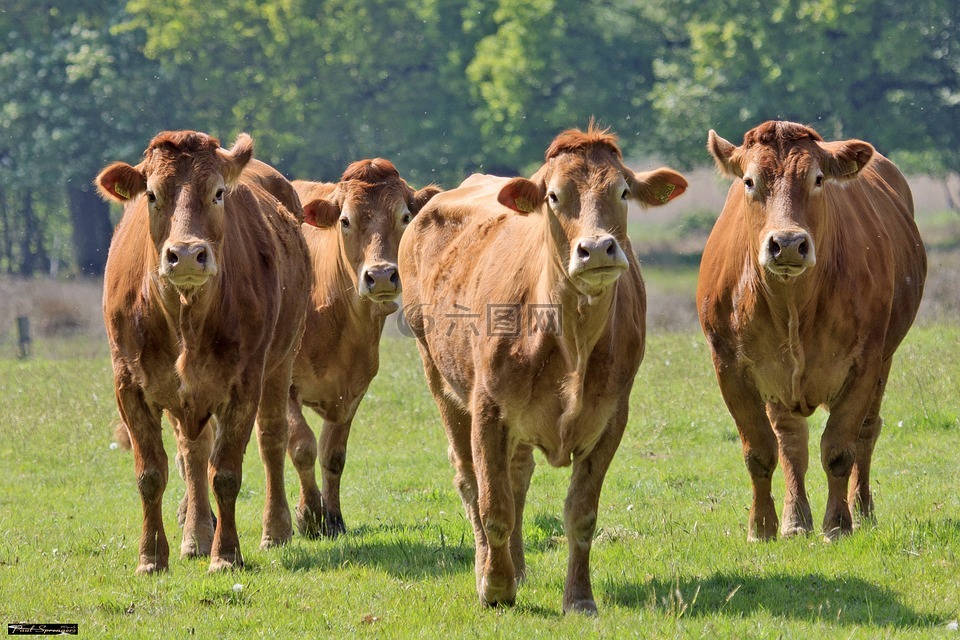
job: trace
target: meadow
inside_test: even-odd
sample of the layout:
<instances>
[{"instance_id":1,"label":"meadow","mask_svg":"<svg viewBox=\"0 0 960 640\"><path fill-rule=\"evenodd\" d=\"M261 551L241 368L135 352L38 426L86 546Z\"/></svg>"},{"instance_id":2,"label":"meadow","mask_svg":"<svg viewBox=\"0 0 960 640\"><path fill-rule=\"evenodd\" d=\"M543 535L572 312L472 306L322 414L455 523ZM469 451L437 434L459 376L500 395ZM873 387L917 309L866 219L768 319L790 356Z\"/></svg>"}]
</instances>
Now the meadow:
<instances>
[{"instance_id":1,"label":"meadow","mask_svg":"<svg viewBox=\"0 0 960 640\"><path fill-rule=\"evenodd\" d=\"M172 433L164 427L171 474L164 500L165 525L172 553L170 571L160 576L134 577L141 516L131 453L110 447L116 415L111 369L99 313L99 283L0 280L0 622L78 623L80 636L137 638L196 637L393 637L886 638L960 637L955 630L960 613L960 256L960 218L933 206L917 217L930 253L930 272L918 322L897 353L883 412L885 427L877 446L873 474L878 519L838 542L826 543L817 535L759 544L745 541L750 485L734 425L720 396L693 302L699 255L722 194L704 194L684 211L633 216L629 232L643 263L649 294L647 355L634 385L628 429L604 485L591 564L599 617L562 616L561 601L567 550L560 517L570 470L550 468L538 453L524 524L529 572L512 610L481 607L474 588L472 533L455 490L437 410L426 388L414 342L389 325L381 345L382 366L355 419L341 494L348 533L336 539L310 540L297 536L285 548L258 551L264 480L255 443L248 446L237 516L246 569L209 576L207 560L180 560L176 508L184 488L174 469ZM816 524L822 515L827 489L818 451L825 415L821 410L811 419L809 491ZM33 359L17 360L12 319L21 314L34 318ZM296 477L290 464L286 468L288 499L296 501ZM778 506L784 492L779 470L773 487Z\"/></svg>"},{"instance_id":2,"label":"meadow","mask_svg":"<svg viewBox=\"0 0 960 640\"><path fill-rule=\"evenodd\" d=\"M297 536L285 548L258 551L264 482L255 443L248 447L237 521L248 567L235 573L208 575L206 561L172 559L168 574L134 577L141 514L130 453L110 447L115 410L109 360L101 354L0 362L0 622L75 622L85 637L300 637L323 634L381 637L760 637L957 637L949 630L960 614L960 474L956 471L960 446L960 327L929 322L913 330L899 352L889 387L874 469L878 521L831 545L814 536L751 545L744 539L750 488L733 423L719 397L703 338L694 331L654 332L633 391L629 428L605 483L591 564L600 617L562 616L560 605L567 556L560 515L570 470L550 468L539 455L524 524L530 571L513 609L482 608L473 587L473 540L455 489L437 413L423 380L414 341L400 337L384 338L382 368L356 418L344 480L343 503L349 534L336 539L310 540ZM164 500L165 523L173 551L180 547L175 512L184 487L172 466L173 441L165 429L172 474ZM824 415L817 413L811 427L811 503L818 521L825 501L825 482L816 451ZM296 477L288 463L287 484L290 501L296 498ZM781 476L774 495L783 498Z\"/></svg>"}]
</instances>

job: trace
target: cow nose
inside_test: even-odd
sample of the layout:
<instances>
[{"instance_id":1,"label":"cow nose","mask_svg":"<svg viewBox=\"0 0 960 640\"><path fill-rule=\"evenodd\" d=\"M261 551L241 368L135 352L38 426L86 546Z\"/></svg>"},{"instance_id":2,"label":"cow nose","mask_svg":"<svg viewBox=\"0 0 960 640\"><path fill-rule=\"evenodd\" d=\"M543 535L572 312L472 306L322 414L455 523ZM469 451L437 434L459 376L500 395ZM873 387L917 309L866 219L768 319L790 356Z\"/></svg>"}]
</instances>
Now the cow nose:
<instances>
[{"instance_id":1,"label":"cow nose","mask_svg":"<svg viewBox=\"0 0 960 640\"><path fill-rule=\"evenodd\" d=\"M771 259L776 263L801 265L807 263L812 251L812 239L806 231L786 231L773 233L768 237L767 251Z\"/></svg>"},{"instance_id":2,"label":"cow nose","mask_svg":"<svg viewBox=\"0 0 960 640\"><path fill-rule=\"evenodd\" d=\"M578 257L581 262L588 266L594 266L589 264L592 260L600 266L605 262L616 259L619 247L615 238L610 234L600 236L587 238L581 238L576 244L576 252Z\"/></svg>"},{"instance_id":3,"label":"cow nose","mask_svg":"<svg viewBox=\"0 0 960 640\"><path fill-rule=\"evenodd\" d=\"M628 266L627 258L616 239L610 234L580 237L573 244L568 271L570 276L574 278L593 292L599 291L613 284Z\"/></svg>"},{"instance_id":4,"label":"cow nose","mask_svg":"<svg viewBox=\"0 0 960 640\"><path fill-rule=\"evenodd\" d=\"M164 252L164 261L168 271L180 273L201 273L209 269L212 258L210 246L206 243L176 243L167 246Z\"/></svg>"},{"instance_id":5,"label":"cow nose","mask_svg":"<svg viewBox=\"0 0 960 640\"><path fill-rule=\"evenodd\" d=\"M401 286L397 266L392 264L382 264L365 267L361 274L361 293L371 297L393 298L400 292Z\"/></svg>"}]
</instances>

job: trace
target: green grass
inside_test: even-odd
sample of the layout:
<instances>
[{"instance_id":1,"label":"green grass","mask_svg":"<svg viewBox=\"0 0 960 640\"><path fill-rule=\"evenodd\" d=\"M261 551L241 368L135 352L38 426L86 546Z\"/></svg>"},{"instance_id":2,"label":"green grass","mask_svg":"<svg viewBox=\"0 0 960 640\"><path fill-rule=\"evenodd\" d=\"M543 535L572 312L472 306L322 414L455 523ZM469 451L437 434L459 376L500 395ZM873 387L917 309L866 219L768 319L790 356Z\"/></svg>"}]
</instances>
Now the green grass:
<instances>
[{"instance_id":1,"label":"green grass","mask_svg":"<svg viewBox=\"0 0 960 640\"><path fill-rule=\"evenodd\" d=\"M886 637L957 637L944 628L960 614L960 402L960 328L950 324L915 329L899 352L890 383L874 468L878 522L832 545L811 537L753 545L744 540L750 488L735 431L717 389L703 337L688 333L651 336L632 399L629 428L605 484L592 563L599 618L564 617L560 610L566 553L560 514L570 470L550 468L539 456L524 524L530 573L512 610L481 608L474 590L472 537L455 490L437 412L424 384L413 340L385 339L382 368L355 421L342 493L349 534L334 541L296 538L286 548L258 551L264 482L255 444L248 449L237 519L248 568L228 575L207 575L207 561L171 559L171 571L158 577L134 577L141 516L130 453L109 449L115 410L109 361L102 357L0 362L0 622L76 622L85 637L524 637ZM818 412L811 426L810 496L816 520L822 517L826 486L816 449L824 418ZM172 467L172 439L166 430L172 475L164 500L165 521L172 553L180 547L174 512L184 487ZM288 496L296 498L295 474L287 464ZM782 500L782 478L778 472L775 496Z\"/></svg>"}]
</instances>

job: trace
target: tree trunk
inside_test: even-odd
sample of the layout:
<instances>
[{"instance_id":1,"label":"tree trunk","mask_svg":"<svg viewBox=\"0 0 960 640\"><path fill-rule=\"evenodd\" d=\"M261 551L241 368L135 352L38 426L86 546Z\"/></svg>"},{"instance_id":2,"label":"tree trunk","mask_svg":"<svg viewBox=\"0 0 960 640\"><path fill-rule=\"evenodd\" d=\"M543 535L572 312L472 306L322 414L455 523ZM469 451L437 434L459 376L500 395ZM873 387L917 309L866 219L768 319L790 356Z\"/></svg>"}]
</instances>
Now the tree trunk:
<instances>
[{"instance_id":1,"label":"tree trunk","mask_svg":"<svg viewBox=\"0 0 960 640\"><path fill-rule=\"evenodd\" d=\"M8 274L14 274L14 257L13 253L12 228L11 221L8 214L8 208L7 195L6 191L0 188L0 265L5 264L5 269Z\"/></svg>"},{"instance_id":2,"label":"tree trunk","mask_svg":"<svg viewBox=\"0 0 960 640\"><path fill-rule=\"evenodd\" d=\"M81 274L91 276L102 276L104 269L112 231L108 205L99 196L93 186L75 180L69 182L67 186L69 206L73 230L72 237L76 253L78 267Z\"/></svg>"},{"instance_id":3,"label":"tree trunk","mask_svg":"<svg viewBox=\"0 0 960 640\"><path fill-rule=\"evenodd\" d=\"M29 276L45 270L48 262L47 254L44 244L43 229L37 217L34 207L32 190L26 188L22 193L22 198L20 215L23 219L23 228L21 236L20 264L18 270L21 275Z\"/></svg>"}]
</instances>

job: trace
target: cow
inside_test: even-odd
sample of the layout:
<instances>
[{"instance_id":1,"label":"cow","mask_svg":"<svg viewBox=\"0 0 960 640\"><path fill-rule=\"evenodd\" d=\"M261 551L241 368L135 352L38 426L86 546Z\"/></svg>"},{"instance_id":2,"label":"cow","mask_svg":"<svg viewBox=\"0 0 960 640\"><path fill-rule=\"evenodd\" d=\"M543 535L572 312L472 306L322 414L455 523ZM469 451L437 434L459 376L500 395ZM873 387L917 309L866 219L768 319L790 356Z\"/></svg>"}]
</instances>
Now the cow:
<instances>
[{"instance_id":1,"label":"cow","mask_svg":"<svg viewBox=\"0 0 960 640\"><path fill-rule=\"evenodd\" d=\"M523 510L534 466L533 449L540 449L552 466L573 466L563 517L569 550L563 612L597 613L588 568L602 482L627 423L629 394L644 352L646 300L640 269L626 233L628 200L655 207L680 195L688 184L678 172L664 168L637 174L624 165L616 136L591 124L586 132L574 129L561 133L546 150L546 163L528 179L473 175L457 188L434 197L412 223L400 243L400 272L404 282L404 312L417 341L426 377L446 431L457 488L474 531L476 587L481 601L488 605L512 605L525 570L522 530Z\"/></svg>"},{"instance_id":2,"label":"cow","mask_svg":"<svg viewBox=\"0 0 960 640\"><path fill-rule=\"evenodd\" d=\"M307 308L303 345L295 361L287 415L289 422L289 454L300 479L300 497L295 516L300 533L309 537L337 535L346 531L340 505L340 482L345 463L347 442L354 415L379 366L379 341L387 316L398 309L396 300L401 291L396 261L401 234L427 201L440 190L432 185L416 191L409 186L389 160L378 158L352 162L337 183L321 183L297 180L292 183L304 204L306 222L302 227L313 265L313 293ZM324 419L319 441L319 458L322 471L322 493L315 482L315 463L318 458L318 442L303 416L303 406L311 408Z\"/></svg>"},{"instance_id":3,"label":"cow","mask_svg":"<svg viewBox=\"0 0 960 640\"><path fill-rule=\"evenodd\" d=\"M173 423L186 474L189 501L181 551L182 556L211 555L211 572L243 566L235 519L235 504L241 484L243 455L256 421L259 448L266 470L267 484L261 547L283 544L292 537L292 524L283 486L283 467L287 438L286 407L294 358L301 338L310 282L310 263L296 215L262 187L261 178L242 177L253 155L253 139L241 133L230 150L221 149L217 138L194 131L167 131L154 136L137 167L119 161L106 167L94 181L103 197L126 205L111 243L104 278L103 312L112 358L118 409L133 446L137 484L143 506L143 526L139 546L138 575L167 570L169 552L160 505L167 481L167 457L161 438L161 415L165 411ZM219 508L215 531L206 490L208 480Z\"/></svg>"},{"instance_id":4,"label":"cow","mask_svg":"<svg viewBox=\"0 0 960 640\"><path fill-rule=\"evenodd\" d=\"M753 489L747 536L751 541L776 538L779 524L771 492L771 478L780 458L786 482L781 533L784 537L813 531L813 521L804 483L809 458L807 418L820 406L830 412L820 444L821 461L829 486L822 531L828 541L853 531L853 505L861 518L873 518L874 506L869 480L872 453L881 429L880 408L894 353L914 320L921 299L926 272L926 253L915 223L911 190L898 168L866 142L854 139L826 143L814 129L792 122L769 121L747 132L740 147L709 131L708 148L721 172L734 181L703 252L696 297L701 325L708 342L723 399L736 424Z\"/></svg>"}]
</instances>

